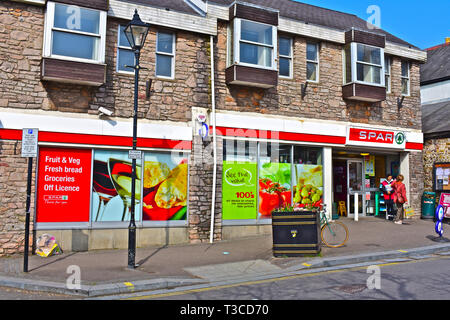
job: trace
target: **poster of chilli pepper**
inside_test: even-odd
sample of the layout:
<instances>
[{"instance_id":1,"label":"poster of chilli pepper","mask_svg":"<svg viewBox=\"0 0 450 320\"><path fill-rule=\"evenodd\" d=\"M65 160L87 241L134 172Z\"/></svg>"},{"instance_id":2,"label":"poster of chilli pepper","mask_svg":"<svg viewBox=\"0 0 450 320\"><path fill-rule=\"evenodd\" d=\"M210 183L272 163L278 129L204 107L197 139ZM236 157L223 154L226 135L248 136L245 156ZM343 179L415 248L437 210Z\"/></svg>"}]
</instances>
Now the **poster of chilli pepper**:
<instances>
[{"instance_id":1,"label":"poster of chilli pepper","mask_svg":"<svg viewBox=\"0 0 450 320\"><path fill-rule=\"evenodd\" d=\"M180 153L159 153L153 152L151 153L145 153L143 168L143 221L157 221L180 220L187 220L188 180L188 155Z\"/></svg>"},{"instance_id":2,"label":"poster of chilli pepper","mask_svg":"<svg viewBox=\"0 0 450 320\"><path fill-rule=\"evenodd\" d=\"M296 207L305 207L309 206L318 207L322 204L323 192L323 165L312 165L298 164L294 166L295 170L294 202Z\"/></svg>"},{"instance_id":3,"label":"poster of chilli pepper","mask_svg":"<svg viewBox=\"0 0 450 320\"><path fill-rule=\"evenodd\" d=\"M271 218L271 215L274 210L288 206L291 206L291 163L265 163L260 166L259 179L259 218L264 219Z\"/></svg>"}]
</instances>

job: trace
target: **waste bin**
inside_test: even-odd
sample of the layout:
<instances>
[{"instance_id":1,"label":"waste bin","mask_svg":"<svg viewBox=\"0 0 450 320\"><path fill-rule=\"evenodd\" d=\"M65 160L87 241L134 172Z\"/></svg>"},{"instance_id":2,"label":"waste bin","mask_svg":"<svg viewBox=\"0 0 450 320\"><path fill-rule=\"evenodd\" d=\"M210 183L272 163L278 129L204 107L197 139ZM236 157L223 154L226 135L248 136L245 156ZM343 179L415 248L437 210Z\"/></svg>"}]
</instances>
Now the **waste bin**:
<instances>
[{"instance_id":1,"label":"waste bin","mask_svg":"<svg viewBox=\"0 0 450 320\"><path fill-rule=\"evenodd\" d=\"M433 219L435 215L436 192L424 192L422 198L422 219Z\"/></svg>"},{"instance_id":2,"label":"waste bin","mask_svg":"<svg viewBox=\"0 0 450 320\"><path fill-rule=\"evenodd\" d=\"M337 220L339 219L338 208L338 204L335 202L333 202L332 209L332 220Z\"/></svg>"}]
</instances>

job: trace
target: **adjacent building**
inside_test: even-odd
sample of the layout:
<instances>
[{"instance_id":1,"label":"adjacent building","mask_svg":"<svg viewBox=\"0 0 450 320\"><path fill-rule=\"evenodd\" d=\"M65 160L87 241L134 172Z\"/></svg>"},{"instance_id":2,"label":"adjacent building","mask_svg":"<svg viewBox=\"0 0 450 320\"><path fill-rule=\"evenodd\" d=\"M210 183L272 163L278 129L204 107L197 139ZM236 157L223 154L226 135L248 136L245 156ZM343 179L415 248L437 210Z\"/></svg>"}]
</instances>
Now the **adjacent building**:
<instances>
[{"instance_id":1,"label":"adjacent building","mask_svg":"<svg viewBox=\"0 0 450 320\"><path fill-rule=\"evenodd\" d=\"M32 197L33 227L36 236L46 232L54 235L65 250L85 250L127 247L131 184L128 151L132 146L133 72L134 57L123 31L137 9L142 20L152 25L142 52L139 95L138 149L144 153L138 162L137 205L137 246L216 241L271 232L271 211L282 206L293 205L304 206L344 202L348 217L377 215L376 193L381 179L389 173L404 175L410 202L419 217L423 182L422 150L423 142L420 91L420 66L426 61L427 53L387 32L376 28L356 16L288 0L205 1L195 0L94 0L25 0L0 2L0 255L22 252L26 193L27 161L20 153L23 128L39 128L39 156L34 160Z\"/></svg>"},{"instance_id":2,"label":"adjacent building","mask_svg":"<svg viewBox=\"0 0 450 320\"><path fill-rule=\"evenodd\" d=\"M441 192L450 193L450 83L450 38L448 38L446 43L427 49L427 63L421 66L421 93L423 130L425 143L424 144L424 174L425 190L435 192L439 200Z\"/></svg>"}]
</instances>

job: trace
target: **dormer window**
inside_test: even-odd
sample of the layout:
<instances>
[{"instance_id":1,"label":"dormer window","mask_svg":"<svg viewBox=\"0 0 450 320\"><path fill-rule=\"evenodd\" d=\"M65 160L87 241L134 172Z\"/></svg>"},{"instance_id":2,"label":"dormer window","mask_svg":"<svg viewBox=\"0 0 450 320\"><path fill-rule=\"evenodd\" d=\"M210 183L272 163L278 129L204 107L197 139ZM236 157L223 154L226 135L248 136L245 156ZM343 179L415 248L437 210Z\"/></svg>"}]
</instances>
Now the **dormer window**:
<instances>
[{"instance_id":1,"label":"dormer window","mask_svg":"<svg viewBox=\"0 0 450 320\"><path fill-rule=\"evenodd\" d=\"M351 73L346 75L346 81L349 83L354 82L371 85L381 86L385 87L384 66L384 49L358 43L351 43L349 46L349 50L346 50L346 55L349 54L351 55L345 59L347 64L345 70Z\"/></svg>"},{"instance_id":2,"label":"dormer window","mask_svg":"<svg viewBox=\"0 0 450 320\"><path fill-rule=\"evenodd\" d=\"M386 99L385 54L384 56L385 36L363 31L353 29L345 33L346 43L343 53L344 57L343 61L344 79L343 95L345 99L373 102L382 101Z\"/></svg>"},{"instance_id":3,"label":"dormer window","mask_svg":"<svg viewBox=\"0 0 450 320\"><path fill-rule=\"evenodd\" d=\"M278 82L278 58L277 42L278 11L272 10L255 5L251 5L235 2L229 7L230 21L228 36L228 51L229 57L227 60L228 67L226 70L226 84L241 85L265 88L270 88L276 86Z\"/></svg>"},{"instance_id":4,"label":"dormer window","mask_svg":"<svg viewBox=\"0 0 450 320\"><path fill-rule=\"evenodd\" d=\"M234 19L235 40L234 46L235 57L234 62L238 64L265 68L274 69L276 65L274 52L276 52L277 29L272 26L264 24L241 19Z\"/></svg>"}]
</instances>

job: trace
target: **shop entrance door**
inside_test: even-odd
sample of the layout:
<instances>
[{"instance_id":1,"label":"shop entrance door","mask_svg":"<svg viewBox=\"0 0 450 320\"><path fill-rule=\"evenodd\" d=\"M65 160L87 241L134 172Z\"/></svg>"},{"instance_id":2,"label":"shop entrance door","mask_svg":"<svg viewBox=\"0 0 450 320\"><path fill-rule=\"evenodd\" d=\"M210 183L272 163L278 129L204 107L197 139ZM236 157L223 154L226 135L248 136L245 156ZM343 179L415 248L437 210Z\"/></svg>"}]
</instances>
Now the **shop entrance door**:
<instances>
[{"instance_id":1,"label":"shop entrance door","mask_svg":"<svg viewBox=\"0 0 450 320\"><path fill-rule=\"evenodd\" d=\"M365 215L366 209L365 211L364 192L364 183L363 185L364 177L364 164L362 160L348 160L347 163L347 184L348 188L347 197L347 207L348 217L353 218L357 221L359 216Z\"/></svg>"}]
</instances>

